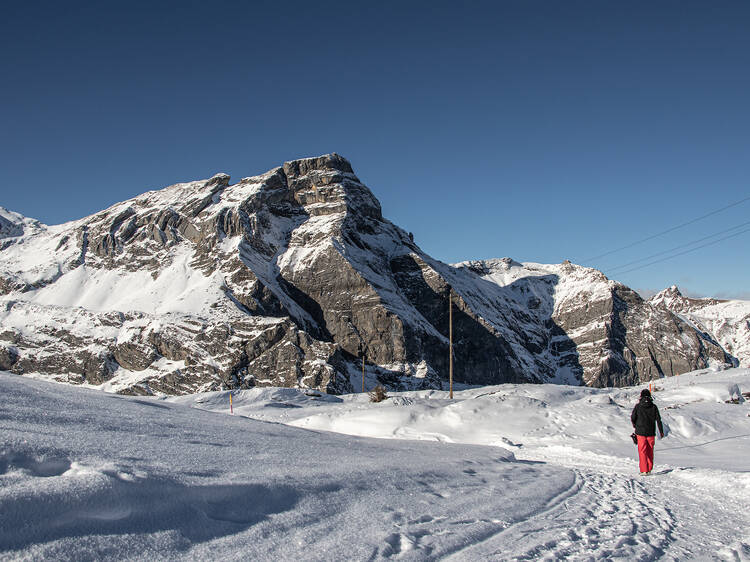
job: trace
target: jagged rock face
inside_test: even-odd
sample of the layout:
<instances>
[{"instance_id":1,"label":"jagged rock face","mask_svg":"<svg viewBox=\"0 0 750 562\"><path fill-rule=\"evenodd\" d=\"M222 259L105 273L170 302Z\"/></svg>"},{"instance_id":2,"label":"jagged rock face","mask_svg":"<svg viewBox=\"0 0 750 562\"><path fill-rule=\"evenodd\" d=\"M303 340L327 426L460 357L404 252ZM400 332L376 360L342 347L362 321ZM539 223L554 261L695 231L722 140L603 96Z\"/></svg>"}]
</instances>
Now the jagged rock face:
<instances>
[{"instance_id":1,"label":"jagged rock face","mask_svg":"<svg viewBox=\"0 0 750 562\"><path fill-rule=\"evenodd\" d=\"M16 238L2 269L4 293L20 296L22 300L7 300L3 325L19 324L18 316L37 317L40 329L9 329L0 338L13 345L0 354L4 367L19 373L37 372L96 385L104 383L121 392L156 392L181 393L225 387L243 387L257 385L306 386L339 393L349 389L340 347L331 340L321 342L302 330L323 331L286 291L274 261L288 241L291 233L308 215L296 196L305 188L302 181L291 191L282 168L258 177L244 179L225 194L230 179L225 175L148 193L83 220L51 228L34 239ZM336 156L315 162L323 193L332 190L329 171L342 168L346 161ZM47 261L32 265L18 255L41 249ZM85 311L88 325L68 321L65 310ZM54 325L54 337L45 337L46 325ZM289 163L286 167L305 169L305 163ZM22 263L20 268L7 263L15 258ZM114 320L108 317L111 309L120 311Z\"/></svg>"},{"instance_id":2,"label":"jagged rock face","mask_svg":"<svg viewBox=\"0 0 750 562\"><path fill-rule=\"evenodd\" d=\"M22 236L24 231L22 222L19 220L19 216L16 214L8 211L2 207L0 207L0 239L5 238Z\"/></svg>"},{"instance_id":3,"label":"jagged rock face","mask_svg":"<svg viewBox=\"0 0 750 562\"><path fill-rule=\"evenodd\" d=\"M656 307L676 313L688 313L695 312L708 307L711 307L729 302L729 301L712 298L703 298L699 299L686 297L682 294L677 286L673 285L650 298L648 302Z\"/></svg>"},{"instance_id":4,"label":"jagged rock face","mask_svg":"<svg viewBox=\"0 0 750 562\"><path fill-rule=\"evenodd\" d=\"M67 309L60 307L43 307L25 302L13 302L6 311L5 320L18 325L18 319L44 315L45 326L36 326L33 334L21 329L8 329L0 334L0 368L20 374L35 373L58 375L63 382L103 385L123 393L142 394L157 392L181 394L214 388L246 388L258 385L262 386L311 387L340 393L348 389L344 381L336 377L336 369L341 370L339 351L335 345L314 340L287 319L253 321L213 322L181 315L158 318L142 313L99 313L79 310L72 319ZM147 377L138 377L144 371Z\"/></svg>"},{"instance_id":5,"label":"jagged rock face","mask_svg":"<svg viewBox=\"0 0 750 562\"><path fill-rule=\"evenodd\" d=\"M426 260L415 254L405 254L391 260L391 269L399 287L413 307L443 336L449 332L448 296L450 291L453 304L452 317L454 337L454 376L457 381L475 384L492 384L499 380L506 382L532 382L539 378L523 373L515 353L500 332L474 312L472 308ZM408 359L415 361L417 357L423 357L441 372L447 372L449 355L445 353L444 339L431 334L408 331L405 340L409 355Z\"/></svg>"},{"instance_id":6,"label":"jagged rock face","mask_svg":"<svg viewBox=\"0 0 750 562\"><path fill-rule=\"evenodd\" d=\"M646 303L633 291L623 286L616 286L612 293L612 298L604 302L604 342L599 348L598 368L592 360L583 380L591 386L626 386L707 367L713 362L730 365L731 359L717 343L703 337L678 317L668 312L654 308ZM657 329L643 329L654 325Z\"/></svg>"},{"instance_id":7,"label":"jagged rock face","mask_svg":"<svg viewBox=\"0 0 750 562\"><path fill-rule=\"evenodd\" d=\"M669 311L679 316L681 320L696 330L702 337L716 342L733 357L733 364L744 367L750 367L750 302L738 300L722 300L710 298L695 299L683 296L676 286L672 286L649 299L649 303L658 308Z\"/></svg>"},{"instance_id":8,"label":"jagged rock face","mask_svg":"<svg viewBox=\"0 0 750 562\"><path fill-rule=\"evenodd\" d=\"M568 264L557 266L522 265L507 259L448 266L425 255L407 233L383 218L378 201L342 157L335 154L289 162L269 172L231 184L226 174L149 192L78 221L51 227L5 212L12 220L0 249L0 368L21 374L36 373L125 393L179 393L254 386L294 386L336 392L353 392L350 376L359 371L359 355L365 353L370 373L392 388L434 388L448 377L448 296L452 297L454 377L458 383L493 384L504 382L560 382L599 385L631 384L657 374L669 375L726 358L718 346L675 315L642 302L636 295L597 272Z\"/></svg>"},{"instance_id":9,"label":"jagged rock face","mask_svg":"<svg viewBox=\"0 0 750 562\"><path fill-rule=\"evenodd\" d=\"M567 263L559 265L521 264L507 260L494 260L487 262L472 262L462 265L472 268L487 279L517 295L517 307L523 307L523 299L527 297L528 310L535 309L547 317L552 334L547 343L548 351L557 357L558 369L568 368L587 385L602 387L631 385L706 367L710 364L731 364L732 358L712 339L696 330L677 316L644 301L637 293L618 283L608 280L601 272Z\"/></svg>"}]
</instances>

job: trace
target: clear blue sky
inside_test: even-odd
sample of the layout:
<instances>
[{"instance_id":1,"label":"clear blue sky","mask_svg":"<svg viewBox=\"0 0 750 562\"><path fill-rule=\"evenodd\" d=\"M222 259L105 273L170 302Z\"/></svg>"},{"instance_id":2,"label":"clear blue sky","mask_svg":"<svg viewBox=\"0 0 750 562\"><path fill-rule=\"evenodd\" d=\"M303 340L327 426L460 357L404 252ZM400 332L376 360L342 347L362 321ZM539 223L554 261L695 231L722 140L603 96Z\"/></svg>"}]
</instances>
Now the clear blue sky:
<instances>
[{"instance_id":1,"label":"clear blue sky","mask_svg":"<svg viewBox=\"0 0 750 562\"><path fill-rule=\"evenodd\" d=\"M387 217L410 232L425 251L446 262L508 256L517 260L555 263L566 259L605 270L750 222L750 201L623 251L596 259L590 258L696 218L750 196L750 2L694 1L624 2L531 1L489 2L32 2L4 3L0 27L0 205L50 224L76 219L151 189L227 171L234 179L260 173L291 159L336 151L350 159L358 175L380 199ZM750 231L720 243L652 266L612 277L640 290L659 289L675 283L694 294L750 297Z\"/></svg>"}]
</instances>

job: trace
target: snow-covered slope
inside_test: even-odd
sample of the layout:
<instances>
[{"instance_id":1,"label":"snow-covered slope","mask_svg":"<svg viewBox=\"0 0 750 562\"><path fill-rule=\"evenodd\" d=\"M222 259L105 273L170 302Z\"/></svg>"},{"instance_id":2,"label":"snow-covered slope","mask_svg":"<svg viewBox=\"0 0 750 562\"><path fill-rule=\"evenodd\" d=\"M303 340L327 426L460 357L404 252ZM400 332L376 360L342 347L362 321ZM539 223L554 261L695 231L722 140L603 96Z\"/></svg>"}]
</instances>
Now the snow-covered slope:
<instances>
[{"instance_id":1,"label":"snow-covered slope","mask_svg":"<svg viewBox=\"0 0 750 562\"><path fill-rule=\"evenodd\" d=\"M732 360L712 338L663 308L653 306L627 287L606 277L600 271L566 262L557 264L519 263L506 258L462 263L457 266L475 273L488 282L485 295L500 293L505 300L495 315L505 318L510 310L522 322L527 319L523 332L530 335L528 347L536 358L544 358L547 364L556 365L556 377L549 379L567 382L582 378L585 384L592 386L621 386L675 375L713 364L730 365Z\"/></svg>"},{"instance_id":2,"label":"snow-covered slope","mask_svg":"<svg viewBox=\"0 0 750 562\"><path fill-rule=\"evenodd\" d=\"M0 348L0 367L96 385L105 384L113 390L141 393L161 392L178 393L235 384L251 375L246 371L253 359L268 359L277 369L257 368L257 382L337 388L334 345L317 340L299 328L314 325L308 314L279 285L275 254L303 218L288 209L289 201L267 201L286 189L279 169L260 176L244 179L227 190L229 176L220 174L208 180L179 184L126 201L90 217L9 239L0 255L0 287L6 296L0 309L5 345ZM337 382L346 386L340 367ZM277 214L268 211L273 204L281 208Z\"/></svg>"},{"instance_id":3,"label":"snow-covered slope","mask_svg":"<svg viewBox=\"0 0 750 562\"><path fill-rule=\"evenodd\" d=\"M1 239L21 236L28 231L39 231L44 227L38 221L25 217L18 213L11 211L0 206L0 248L2 248L2 243Z\"/></svg>"},{"instance_id":4,"label":"snow-covered slope","mask_svg":"<svg viewBox=\"0 0 750 562\"><path fill-rule=\"evenodd\" d=\"M750 301L742 300L723 300L707 298L700 299L684 297L676 286L672 286L649 299L649 303L675 313L701 331L707 333L713 338L730 354L737 358L740 366L750 367Z\"/></svg>"},{"instance_id":5,"label":"snow-covered slope","mask_svg":"<svg viewBox=\"0 0 750 562\"><path fill-rule=\"evenodd\" d=\"M407 232L383 218L379 202L340 155L334 154L288 162L272 171L231 184L226 174L151 191L80 220L49 227L4 211L5 236L0 242L0 369L136 394L177 393L260 386L288 386L347 393L356 386L361 354L366 355L368 375L392 388L438 388L448 377L449 294L453 302L454 378L460 383L551 382L600 386L625 385L732 360L714 341L667 311L645 304L635 293L592 270L565 263L558 266L522 265L504 259L448 266L422 252Z\"/></svg>"},{"instance_id":6,"label":"snow-covered slope","mask_svg":"<svg viewBox=\"0 0 750 562\"><path fill-rule=\"evenodd\" d=\"M0 558L16 560L149 559L358 560L653 559L744 560L750 556L750 521L746 507L750 488L747 426L750 370L685 374L658 382L654 395L669 431L656 445L655 474L639 477L635 450L630 440L629 413L641 388L595 389L547 385L505 385L457 392L455 401L440 391L403 392L375 405L361 395L332 396L292 389L252 389L163 399L117 396L0 373ZM229 414L229 396L233 397L234 415Z\"/></svg>"}]
</instances>

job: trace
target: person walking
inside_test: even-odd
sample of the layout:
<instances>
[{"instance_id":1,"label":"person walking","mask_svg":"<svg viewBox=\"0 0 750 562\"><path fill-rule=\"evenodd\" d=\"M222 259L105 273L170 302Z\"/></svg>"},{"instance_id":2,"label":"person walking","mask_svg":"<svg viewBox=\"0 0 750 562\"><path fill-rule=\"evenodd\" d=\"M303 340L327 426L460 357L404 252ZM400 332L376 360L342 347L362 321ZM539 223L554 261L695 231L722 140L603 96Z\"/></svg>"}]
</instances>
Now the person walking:
<instances>
[{"instance_id":1,"label":"person walking","mask_svg":"<svg viewBox=\"0 0 750 562\"><path fill-rule=\"evenodd\" d=\"M658 426L660 438L664 437L663 427L659 411L657 407L654 403L649 389L643 389L641 393L639 401L634 408L631 415L631 419L637 438L637 444L639 456L639 466L641 475L646 475L650 474L653 468L653 460L656 426Z\"/></svg>"}]
</instances>

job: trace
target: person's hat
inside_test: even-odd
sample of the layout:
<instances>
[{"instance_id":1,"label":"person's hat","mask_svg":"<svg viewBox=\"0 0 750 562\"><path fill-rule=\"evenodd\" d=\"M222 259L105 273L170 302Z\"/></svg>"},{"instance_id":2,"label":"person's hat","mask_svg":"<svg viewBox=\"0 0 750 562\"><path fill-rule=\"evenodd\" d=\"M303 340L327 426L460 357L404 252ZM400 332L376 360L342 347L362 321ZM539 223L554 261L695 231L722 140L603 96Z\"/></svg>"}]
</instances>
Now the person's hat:
<instances>
[{"instance_id":1,"label":"person's hat","mask_svg":"<svg viewBox=\"0 0 750 562\"><path fill-rule=\"evenodd\" d=\"M651 397L651 394L649 390L644 388L641 393L641 398Z\"/></svg>"}]
</instances>

